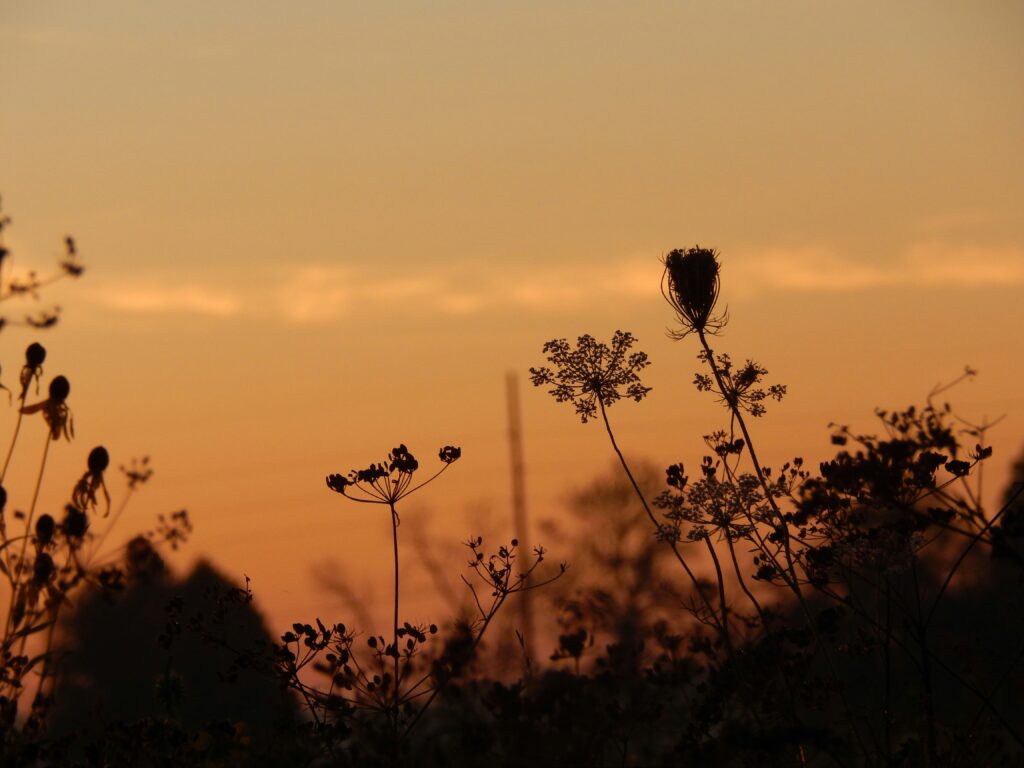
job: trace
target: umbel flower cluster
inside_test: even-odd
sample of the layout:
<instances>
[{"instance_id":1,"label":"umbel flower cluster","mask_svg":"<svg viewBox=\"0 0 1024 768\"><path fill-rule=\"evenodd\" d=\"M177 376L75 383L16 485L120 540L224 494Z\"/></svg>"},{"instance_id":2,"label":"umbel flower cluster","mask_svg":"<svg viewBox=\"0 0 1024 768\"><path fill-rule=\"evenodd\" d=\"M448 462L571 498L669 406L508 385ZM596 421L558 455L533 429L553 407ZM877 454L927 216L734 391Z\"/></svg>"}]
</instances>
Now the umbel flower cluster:
<instances>
[{"instance_id":1,"label":"umbel flower cluster","mask_svg":"<svg viewBox=\"0 0 1024 768\"><path fill-rule=\"evenodd\" d=\"M530 367L531 381L534 386L550 386L549 393L559 402L572 402L583 423L619 400L624 396L638 402L652 390L640 382L639 372L650 364L645 352L629 352L636 339L631 333L616 330L610 345L599 342L588 334L579 337L575 347L570 346L566 339L555 339L544 344L543 351L552 367Z\"/></svg>"},{"instance_id":2,"label":"umbel flower cluster","mask_svg":"<svg viewBox=\"0 0 1024 768\"><path fill-rule=\"evenodd\" d=\"M417 485L413 485L413 476L419 468L419 462L403 443L389 453L385 461L371 464L364 469L352 470L346 474L333 473L327 476L326 481L328 488L354 501L365 503L393 505L431 482L452 464L461 457L461 448L453 446L443 446L438 453L442 466L434 475Z\"/></svg>"}]
</instances>

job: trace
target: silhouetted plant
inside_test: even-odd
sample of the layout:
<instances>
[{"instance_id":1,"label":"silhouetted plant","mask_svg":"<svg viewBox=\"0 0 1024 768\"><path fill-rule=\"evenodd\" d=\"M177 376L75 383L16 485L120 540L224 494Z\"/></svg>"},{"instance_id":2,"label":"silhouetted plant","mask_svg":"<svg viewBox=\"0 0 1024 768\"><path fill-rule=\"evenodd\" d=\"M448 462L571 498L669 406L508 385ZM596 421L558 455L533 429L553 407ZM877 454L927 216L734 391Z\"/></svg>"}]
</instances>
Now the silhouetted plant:
<instances>
[{"instance_id":1,"label":"silhouetted plant","mask_svg":"<svg viewBox=\"0 0 1024 768\"><path fill-rule=\"evenodd\" d=\"M657 519L618 448L604 409L614 401L594 396L579 406L581 396L600 391L602 366L611 356L587 335L573 351L563 340L544 345L554 368L531 369L535 385L548 385L556 400L575 402L584 422L600 411L614 449L653 526L655 539L668 543L686 569L696 597L689 607L699 622L713 629L727 652L724 659L699 631L691 635L690 653L707 657L680 749L718 760L723 739L748 741L800 765L819 758L844 764L843 753L859 764L938 764L980 753L957 745L956 734L977 734L983 713L993 724L989 746L998 753L1011 745L1022 746L1019 717L1005 708L997 675L986 690L957 656L939 652L941 634L934 628L959 572L980 547L1017 564L1024 564L1008 537L1019 488L995 514L985 514L979 489L967 483L976 467L993 454L984 437L989 424L955 427L951 409L933 402L948 387L936 388L924 408L878 413L887 434L882 438L838 428L833 435L835 445L857 444L857 452L842 450L814 476L798 457L774 472L759 461L746 416L764 416L767 401L783 399L785 386L764 383L765 367L749 359L741 366L711 348L709 339L723 331L728 313L716 311L721 283L717 252L701 247L673 251L665 258L662 290L680 325L668 333L678 341L696 335L704 371L694 377L696 389L713 393L729 414L728 428L704 437L709 450L692 481L681 463L666 470L667 489L653 501L663 516ZM705 548L714 577L712 590L706 590L679 551L692 542ZM971 720L958 722L942 709L953 696L974 696L977 708ZM563 635L555 657L579 658L587 632L582 626ZM907 710L905 697L896 693L897 679L917 689L921 706ZM877 689L883 712L873 711L853 680ZM881 682L862 667L866 657L883 670ZM1024 655L1022 646L1002 674L1009 673ZM964 435L975 445L969 451L960 442Z\"/></svg>"},{"instance_id":2,"label":"silhouetted plant","mask_svg":"<svg viewBox=\"0 0 1024 768\"><path fill-rule=\"evenodd\" d=\"M49 513L37 514L37 507L52 444L74 439L74 426L68 402L72 386L64 375L51 378L46 397L29 404L32 394L38 396L47 354L43 346L35 342L27 347L17 390L17 418L0 475L0 483L5 480L24 425L24 417L40 414L45 424L46 436L28 512L7 510L8 492L0 485L0 570L4 578L7 605L0 645L0 762L13 764L29 751L40 748L61 657L54 645L54 633L62 613L85 585L93 585L109 594L123 588L123 573L116 565L92 563L92 557L83 554L93 536L95 517L109 515L110 499L104 475L111 457L101 445L90 451L82 477L71 488L68 502L59 520ZM0 301L21 297L38 298L39 290L63 276L79 277L83 271L73 238L65 238L66 253L60 265L61 273L51 278L39 278L34 271L24 276L12 276L6 269L12 259L1 238L10 218L0 215ZM149 535L151 540L184 541L190 528L185 512L163 521L161 529ZM46 328L57 321L56 311L25 316L24 324ZM0 317L0 327L18 322ZM29 697L24 694L32 688L31 676L35 676L34 693Z\"/></svg>"},{"instance_id":3,"label":"silhouetted plant","mask_svg":"<svg viewBox=\"0 0 1024 768\"><path fill-rule=\"evenodd\" d=\"M45 287L65 277L77 278L82 275L85 269L79 257L77 246L74 238L68 236L63 239L64 254L59 261L58 268L53 274L43 277L39 276L36 271L30 270L23 274L15 274L13 267L13 253L5 246L4 235L6 228L12 224L11 218L4 214L0 205L0 303L21 297L38 301L40 291ZM32 313L24 313L17 320L5 315L0 315L0 330L9 325L22 325L40 329L51 327L58 322L60 311L60 307L52 307Z\"/></svg>"},{"instance_id":4,"label":"silhouetted plant","mask_svg":"<svg viewBox=\"0 0 1024 768\"><path fill-rule=\"evenodd\" d=\"M546 342L543 349L553 367L530 368L533 386L550 386L549 393L559 402L573 402L583 424L599 412L611 445L623 469L655 530L661 531L663 524L655 516L631 469L619 447L607 414L607 408L623 397L619 390L624 387L627 395L639 403L651 389L641 385L638 372L649 365L647 354L640 352L628 353L636 338L630 333L616 330L610 346L597 341L589 335L580 336L574 349L563 338ZM673 539L662 536L691 581L704 606L698 606L695 599L690 608L697 617L718 627L725 641L729 645L728 625L723 622L700 586L699 581Z\"/></svg>"}]
</instances>

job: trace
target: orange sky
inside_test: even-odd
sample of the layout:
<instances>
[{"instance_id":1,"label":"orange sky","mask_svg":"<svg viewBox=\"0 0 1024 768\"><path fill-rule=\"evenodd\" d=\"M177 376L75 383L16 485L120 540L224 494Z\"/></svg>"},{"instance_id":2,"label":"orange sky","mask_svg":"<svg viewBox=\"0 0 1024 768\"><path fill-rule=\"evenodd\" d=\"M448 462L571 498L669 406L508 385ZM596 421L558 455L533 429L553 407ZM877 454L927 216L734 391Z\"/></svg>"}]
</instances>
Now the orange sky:
<instances>
[{"instance_id":1,"label":"orange sky","mask_svg":"<svg viewBox=\"0 0 1024 768\"><path fill-rule=\"evenodd\" d=\"M672 316L658 293L660 254L699 242L722 251L723 289L733 317L720 349L762 362L791 392L756 428L766 462L827 456L830 420L870 429L872 407L909 405L971 363L981 375L950 394L960 413L973 421L1001 416L987 486L996 491L1024 440L1024 370L1017 330L1024 326L1024 150L1024 10L1018 3L576 3L141 3L0 3L0 195L14 222L6 241L20 264L45 267L59 255L62 235L74 233L89 269L81 283L56 285L44 298L64 306L63 323L40 338L51 351L46 370L70 377L78 438L54 452L42 503L60 505L94 444L106 444L117 462L150 454L157 473L131 509L124 531L149 525L155 513L188 507L198 530L177 565L208 553L234 578L246 572L277 625L341 610L314 587L311 565L340 562L356 587L382 598L389 587L388 521L327 491L322 476L377 460L402 441L428 466L443 443L462 445L465 459L415 499L405 518L451 540L506 529L509 489L503 394L505 372L539 364L545 339L629 329L652 358L649 400L612 409L624 449L661 464L699 461L702 435L724 424L722 411L691 389L696 347L664 337ZM530 504L535 515L557 517L566 494L610 466L603 434L522 382ZM15 459L12 504L26 505L38 449L28 442ZM8 386L33 335L9 328L0 337ZM410 597L431 589L420 573L409 582ZM0 434L9 434L14 409L0 413Z\"/></svg>"}]
</instances>

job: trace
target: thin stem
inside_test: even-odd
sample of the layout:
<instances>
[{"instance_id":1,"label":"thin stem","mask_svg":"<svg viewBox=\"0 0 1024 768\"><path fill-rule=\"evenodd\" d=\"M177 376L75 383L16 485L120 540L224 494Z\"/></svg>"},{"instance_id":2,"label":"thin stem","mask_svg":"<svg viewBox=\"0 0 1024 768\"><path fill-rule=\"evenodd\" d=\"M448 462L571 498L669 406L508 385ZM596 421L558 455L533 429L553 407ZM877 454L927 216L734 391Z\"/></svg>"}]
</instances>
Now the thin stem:
<instances>
[{"instance_id":1,"label":"thin stem","mask_svg":"<svg viewBox=\"0 0 1024 768\"><path fill-rule=\"evenodd\" d=\"M397 532L398 522L398 515L393 501L388 503L392 517L393 539L394 571L394 602L393 625L393 651L394 661L393 704L394 710L393 715L396 731L398 726L399 690L399 665L398 636L399 604L399 569Z\"/></svg>"},{"instance_id":2,"label":"thin stem","mask_svg":"<svg viewBox=\"0 0 1024 768\"><path fill-rule=\"evenodd\" d=\"M43 477L46 465L49 447L52 441L51 435L47 434L42 457L29 512L25 526L25 533L17 561L17 568L22 569L29 538L31 538L32 524ZM12 591L11 601L5 626L8 632L14 631L13 618L13 610L17 595Z\"/></svg>"},{"instance_id":3,"label":"thin stem","mask_svg":"<svg viewBox=\"0 0 1024 768\"><path fill-rule=\"evenodd\" d=\"M20 429L24 415L20 407L19 409L17 419L11 442L4 463L2 471L0 471L0 484L4 481L20 431ZM22 398L21 403L24 407L24 398Z\"/></svg>"},{"instance_id":4,"label":"thin stem","mask_svg":"<svg viewBox=\"0 0 1024 768\"><path fill-rule=\"evenodd\" d=\"M109 523L102 533L96 541L89 556L86 561L87 568L99 554L102 546L123 513L135 491L134 487L129 485L128 491L118 508L114 512Z\"/></svg>"},{"instance_id":5,"label":"thin stem","mask_svg":"<svg viewBox=\"0 0 1024 768\"><path fill-rule=\"evenodd\" d=\"M15 427L12 438L4 463L2 471L0 471L0 485L4 481L20 433L20 429L24 415L22 408L24 407L27 388L26 386L21 395L20 400L21 407L19 408ZM6 521L1 509L0 511L0 535L5 542L7 540ZM13 580L13 575L11 570L12 564L9 549L5 554L5 559L7 567L8 573Z\"/></svg>"},{"instance_id":6,"label":"thin stem","mask_svg":"<svg viewBox=\"0 0 1024 768\"><path fill-rule=\"evenodd\" d=\"M601 397L599 395L596 399L600 407L602 417L609 439L623 469L643 507L645 512L657 531L662 530L660 526L618 446L607 415L606 409ZM669 538L665 539L683 568L694 585L696 591L701 598L720 632L724 631L715 611L708 598L704 593L698 580L679 550L677 543Z\"/></svg>"},{"instance_id":7,"label":"thin stem","mask_svg":"<svg viewBox=\"0 0 1024 768\"><path fill-rule=\"evenodd\" d=\"M997 521L1010 507L1024 491L1024 482L1017 487L1012 495L1003 506L970 541L947 574L924 622L925 630L929 626L932 620L940 602L947 591L955 574L970 552L987 531L991 529Z\"/></svg>"},{"instance_id":8,"label":"thin stem","mask_svg":"<svg viewBox=\"0 0 1024 768\"><path fill-rule=\"evenodd\" d=\"M718 558L709 536L705 534L704 539L712 559L715 568L718 585L722 635L727 649L731 656L733 649L729 628L728 609L726 599L724 580L722 569Z\"/></svg>"},{"instance_id":9,"label":"thin stem","mask_svg":"<svg viewBox=\"0 0 1024 768\"><path fill-rule=\"evenodd\" d=\"M697 332L706 355L706 360L713 374L719 390L742 433L757 477L776 519L775 529L781 534L789 575L782 574L796 597L809 629L828 666L833 679L838 682L839 678L831 653L820 637L815 623L801 589L791 548L789 527L776 501L757 457L755 448L735 397L730 395L706 337L705 331L702 327ZM868 753L867 747L856 725L852 710L844 693L840 690L840 697L854 736L864 752Z\"/></svg>"},{"instance_id":10,"label":"thin stem","mask_svg":"<svg viewBox=\"0 0 1024 768\"><path fill-rule=\"evenodd\" d=\"M742 575L736 554L734 545L730 536L726 533L726 539L734 568L740 587L755 609L762 623L762 631L768 632L767 617L761 605L747 585Z\"/></svg>"}]
</instances>

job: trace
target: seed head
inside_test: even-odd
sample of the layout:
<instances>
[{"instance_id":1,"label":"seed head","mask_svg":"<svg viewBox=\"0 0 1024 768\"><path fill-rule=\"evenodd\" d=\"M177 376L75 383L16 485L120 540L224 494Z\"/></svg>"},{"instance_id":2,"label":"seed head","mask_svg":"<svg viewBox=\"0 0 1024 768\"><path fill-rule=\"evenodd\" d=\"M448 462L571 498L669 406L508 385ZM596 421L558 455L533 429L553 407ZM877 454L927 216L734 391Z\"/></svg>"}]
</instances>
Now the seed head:
<instances>
[{"instance_id":1,"label":"seed head","mask_svg":"<svg viewBox=\"0 0 1024 768\"><path fill-rule=\"evenodd\" d=\"M81 540L85 535L89 526L88 516L81 510L71 505L67 505L65 511L65 516L61 526L63 533L68 539L75 540Z\"/></svg>"},{"instance_id":2,"label":"seed head","mask_svg":"<svg viewBox=\"0 0 1024 768\"><path fill-rule=\"evenodd\" d=\"M94 475L98 475L104 472L109 465L110 458L106 449L102 446L98 446L91 451L88 457L87 464L89 472Z\"/></svg>"},{"instance_id":3,"label":"seed head","mask_svg":"<svg viewBox=\"0 0 1024 768\"><path fill-rule=\"evenodd\" d=\"M70 384L66 377L61 375L54 378L51 382L49 388L49 393L51 401L58 404L64 402L67 398L70 392Z\"/></svg>"},{"instance_id":4,"label":"seed head","mask_svg":"<svg viewBox=\"0 0 1024 768\"><path fill-rule=\"evenodd\" d=\"M673 338L680 339L694 332L704 332L715 333L723 327L727 320L727 313L713 316L719 293L719 264L715 250L695 246L694 248L673 250L665 257L662 284L663 295L676 312L678 319L682 326L680 330L669 332Z\"/></svg>"},{"instance_id":5,"label":"seed head","mask_svg":"<svg viewBox=\"0 0 1024 768\"><path fill-rule=\"evenodd\" d=\"M450 464L457 460L461 457L461 448L453 446L443 446L439 452L439 457L443 463Z\"/></svg>"},{"instance_id":6,"label":"seed head","mask_svg":"<svg viewBox=\"0 0 1024 768\"><path fill-rule=\"evenodd\" d=\"M27 368L34 369L42 365L45 360L47 354L45 348L38 343L34 342L27 347L25 355L26 359L25 365Z\"/></svg>"},{"instance_id":7,"label":"seed head","mask_svg":"<svg viewBox=\"0 0 1024 768\"><path fill-rule=\"evenodd\" d=\"M33 570L33 581L38 585L43 585L49 582L53 577L55 570L55 565L51 556L46 553L39 553L36 558Z\"/></svg>"},{"instance_id":8,"label":"seed head","mask_svg":"<svg viewBox=\"0 0 1024 768\"><path fill-rule=\"evenodd\" d=\"M50 543L53 537L55 530L55 520L50 514L44 514L37 519L35 530L38 544L43 547Z\"/></svg>"}]
</instances>

